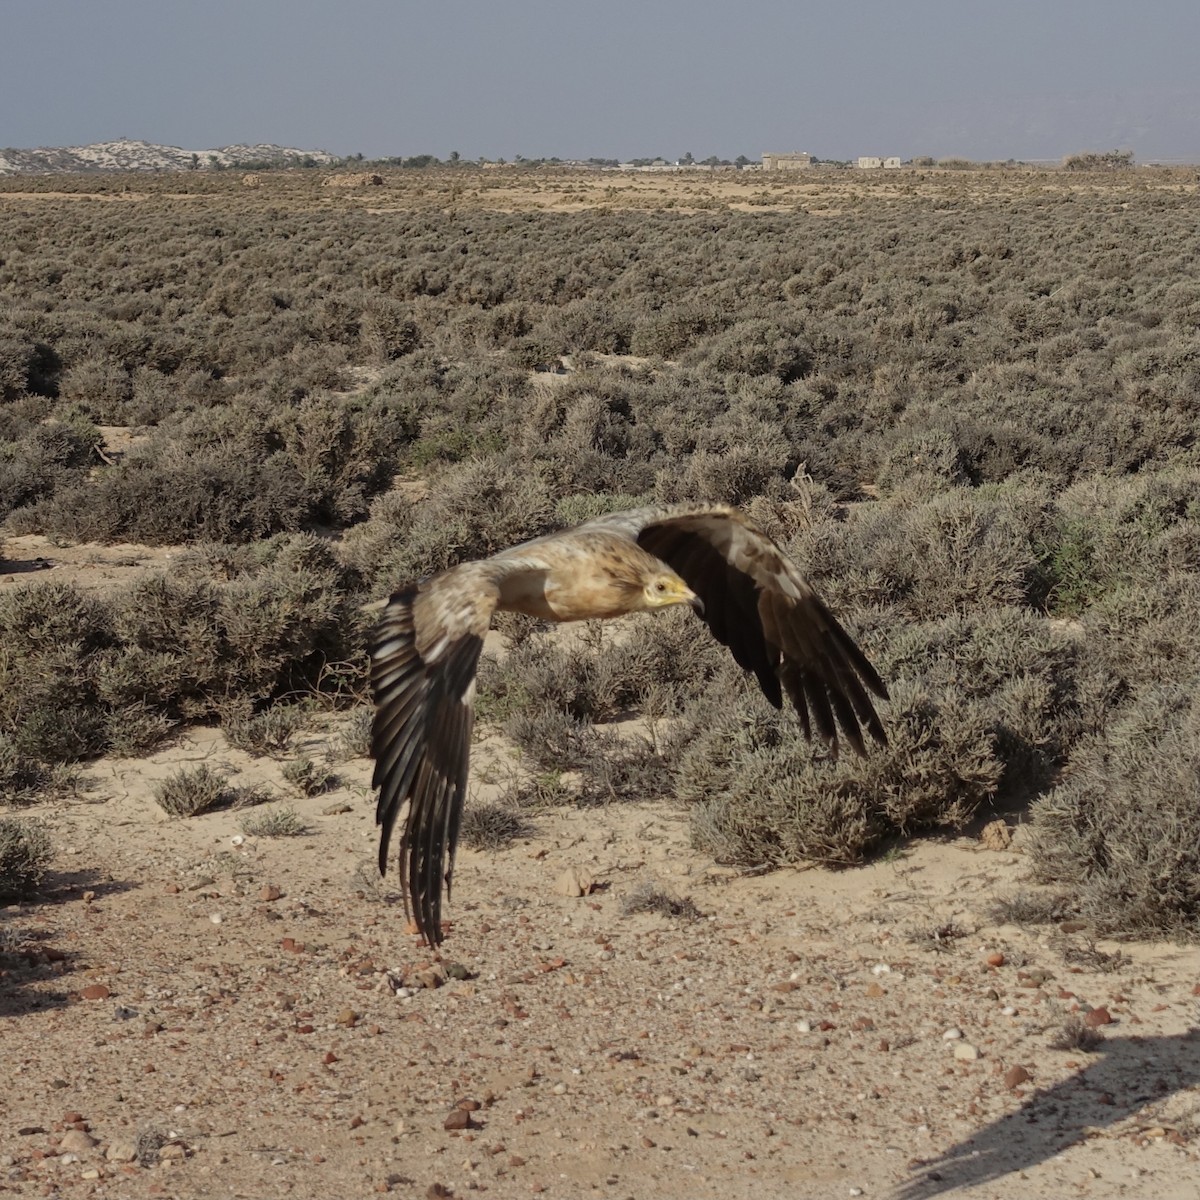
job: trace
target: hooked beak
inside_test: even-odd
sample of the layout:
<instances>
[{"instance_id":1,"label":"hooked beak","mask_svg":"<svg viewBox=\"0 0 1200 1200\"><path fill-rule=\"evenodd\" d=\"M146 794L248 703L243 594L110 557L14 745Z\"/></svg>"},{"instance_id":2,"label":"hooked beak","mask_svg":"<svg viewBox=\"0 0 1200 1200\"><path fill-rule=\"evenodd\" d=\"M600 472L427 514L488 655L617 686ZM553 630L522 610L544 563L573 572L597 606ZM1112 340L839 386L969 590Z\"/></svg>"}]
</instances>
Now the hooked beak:
<instances>
[{"instance_id":1,"label":"hooked beak","mask_svg":"<svg viewBox=\"0 0 1200 1200\"><path fill-rule=\"evenodd\" d=\"M693 592L688 601L691 607L698 617L703 618L705 613L705 606L703 600Z\"/></svg>"}]
</instances>

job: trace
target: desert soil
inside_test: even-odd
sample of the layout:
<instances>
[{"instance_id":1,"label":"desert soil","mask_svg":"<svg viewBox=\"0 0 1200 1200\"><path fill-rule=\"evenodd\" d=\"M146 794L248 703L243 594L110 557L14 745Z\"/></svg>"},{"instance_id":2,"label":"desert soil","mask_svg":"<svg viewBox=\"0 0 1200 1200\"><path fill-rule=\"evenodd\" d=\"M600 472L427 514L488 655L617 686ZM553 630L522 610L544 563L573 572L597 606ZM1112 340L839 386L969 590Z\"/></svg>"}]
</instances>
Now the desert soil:
<instances>
[{"instance_id":1,"label":"desert soil","mask_svg":"<svg viewBox=\"0 0 1200 1200\"><path fill-rule=\"evenodd\" d=\"M604 809L535 811L530 834L498 852L460 851L448 938L439 957L408 933L393 874L379 883L368 761L337 762L338 788L308 799L288 789L278 762L232 749L217 730L194 729L150 757L88 763L77 796L32 809L51 829L56 856L39 901L7 907L0 918L0 1036L6 1073L0 1101L0 1194L132 1198L433 1196L682 1198L729 1197L1148 1197L1192 1200L1200 1187L1200 963L1194 948L1092 940L1088 928L999 925L992 905L1027 885L1020 826L953 841L920 841L889 860L840 873L817 869L751 874L715 862L690 848L686 814L665 800ZM253 808L171 819L152 800L153 782L200 761L288 802L308 827L300 838L246 837L240 825ZM40 538L8 539L5 587L50 575L104 589L160 567L167 550L54 546ZM337 746L344 715L319 715L290 751L320 760ZM493 740L476 748L475 794L489 798L512 761ZM1070 1014L1092 1021L1102 1040L1093 1050L1050 1048ZM651 886L679 903L682 913L626 912L628 897Z\"/></svg>"},{"instance_id":2,"label":"desert soil","mask_svg":"<svg viewBox=\"0 0 1200 1200\"><path fill-rule=\"evenodd\" d=\"M16 1195L217 1197L436 1195L674 1197L924 1197L1195 1196L1200 1177L1200 1046L1196 952L1169 945L1093 944L1086 930L1024 929L989 920L990 902L1015 890L1026 871L1019 838L917 843L899 857L856 870L741 874L690 849L685 815L667 803L536 813L534 833L497 853L460 852L450 930L439 961L408 932L392 878L377 885L368 763L342 763L338 791L290 801L309 826L305 837L266 839L241 834L242 810L171 819L154 805L150 785L182 764L203 762L284 795L278 763L232 750L217 731L197 729L148 759L95 762L77 799L34 810L51 827L58 852L42 900L5 910L0 1019L8 1077L0 1106L0 1187ZM1095 1009L1102 1041L1093 1051L1050 1049L1067 1013ZM627 897L648 881L700 914L624 913ZM319 756L340 717L298 747Z\"/></svg>"}]
</instances>

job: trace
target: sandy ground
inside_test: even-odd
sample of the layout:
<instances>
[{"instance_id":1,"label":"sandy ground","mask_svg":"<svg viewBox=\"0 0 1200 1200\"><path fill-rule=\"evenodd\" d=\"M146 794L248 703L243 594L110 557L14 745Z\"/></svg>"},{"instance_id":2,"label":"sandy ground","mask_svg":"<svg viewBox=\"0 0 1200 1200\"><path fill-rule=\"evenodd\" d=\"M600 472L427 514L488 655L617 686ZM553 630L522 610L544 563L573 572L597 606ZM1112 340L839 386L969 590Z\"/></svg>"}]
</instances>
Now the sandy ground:
<instances>
[{"instance_id":1,"label":"sandy ground","mask_svg":"<svg viewBox=\"0 0 1200 1200\"><path fill-rule=\"evenodd\" d=\"M137 1197L547 1196L680 1197L1194 1197L1200 1180L1200 972L1194 948L1090 942L1086 929L1023 929L989 922L990 902L1012 892L1026 873L1019 841L921 842L892 860L856 870L741 874L690 849L685 815L665 803L534 813L531 835L495 853L460 852L450 930L440 965L407 931L392 877L378 887L368 762L341 763L339 790L311 798L289 795L277 762L231 749L217 731L195 730L151 758L91 763L79 797L33 810L50 825L58 852L41 901L3 910L0 1013L7 1086L0 1100L0 1190L15 1195ZM171 819L154 804L149 785L181 765L202 762L289 799L309 827L304 837L254 838L239 831L247 810ZM1050 1049L1069 1012L1105 1008L1095 1051ZM649 881L700 915L625 914L626 899ZM292 751L320 757L336 741L340 717L328 717ZM594 883L587 895L563 895L568 868Z\"/></svg>"},{"instance_id":2,"label":"sandy ground","mask_svg":"<svg viewBox=\"0 0 1200 1200\"><path fill-rule=\"evenodd\" d=\"M130 543L121 543L105 546L66 543L38 534L6 536L3 541L3 556L0 560L0 589L52 580L59 583L69 583L87 590L104 591L129 584L148 574L158 573L179 549L172 547L151 547Z\"/></svg>"},{"instance_id":3,"label":"sandy ground","mask_svg":"<svg viewBox=\"0 0 1200 1200\"><path fill-rule=\"evenodd\" d=\"M89 763L79 796L32 810L50 826L57 854L40 900L0 911L0 1195L211 1198L414 1196L790 1197L1186 1198L1200 1193L1200 960L1194 948L1090 941L1088 930L997 925L991 903L1021 887L1026 868L1019 841L920 842L892 860L856 870L743 874L690 850L685 815L666 803L536 813L531 835L496 853L460 852L449 937L439 964L408 932L392 878L378 885L368 763L337 764L340 789L311 799L290 795L277 762L231 750L217 732L197 729L150 758ZM526 177L468 177L454 203L465 208L800 208L826 216L862 201L944 187L939 179L809 182L723 177ZM201 761L286 799L305 817L305 836L271 839L242 834L243 810L173 820L150 797L154 780ZM161 568L170 548L59 546L39 537L6 538L0 588L49 577L105 589ZM626 899L650 882L700 915L625 914ZM1091 1050L1050 1048L1071 1012L1093 1013L1103 1040ZM446 203L445 194L389 185L387 207ZM994 197L999 175L952 185L964 200ZM330 723L293 748L320 758L338 731ZM479 794L505 761L476 754ZM567 870L592 880L586 895L564 895ZM1095 186L1019 177L1013 189ZM336 201L351 207L377 203L366 192ZM107 453L124 449L115 429L105 431Z\"/></svg>"}]
</instances>

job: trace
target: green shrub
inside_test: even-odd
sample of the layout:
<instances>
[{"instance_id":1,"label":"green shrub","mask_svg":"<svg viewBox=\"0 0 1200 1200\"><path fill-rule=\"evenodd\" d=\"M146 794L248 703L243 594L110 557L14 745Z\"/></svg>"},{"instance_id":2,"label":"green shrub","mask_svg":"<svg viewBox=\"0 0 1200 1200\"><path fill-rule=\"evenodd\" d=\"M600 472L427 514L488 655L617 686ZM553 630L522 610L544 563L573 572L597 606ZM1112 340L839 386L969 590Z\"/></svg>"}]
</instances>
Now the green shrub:
<instances>
[{"instance_id":1,"label":"green shrub","mask_svg":"<svg viewBox=\"0 0 1200 1200\"><path fill-rule=\"evenodd\" d=\"M555 528L552 497L547 486L538 474L506 458L492 456L470 463L447 468L432 484L427 498L403 513L404 528L372 531L374 544L391 547L381 553L373 547L364 564L373 566L374 586L381 592L394 590L402 583L442 570L459 562L487 556ZM381 518L389 522L392 510Z\"/></svg>"},{"instance_id":2,"label":"green shrub","mask_svg":"<svg viewBox=\"0 0 1200 1200\"><path fill-rule=\"evenodd\" d=\"M52 850L49 835L42 823L31 820L0 818L0 898L8 902L27 899L35 893L52 858Z\"/></svg>"},{"instance_id":3,"label":"green shrub","mask_svg":"<svg viewBox=\"0 0 1200 1200\"><path fill-rule=\"evenodd\" d=\"M260 712L254 713L245 703L231 707L223 716L221 726L226 738L231 745L255 755L283 756L288 752L292 739L309 715L307 706L275 704Z\"/></svg>"},{"instance_id":4,"label":"green shrub","mask_svg":"<svg viewBox=\"0 0 1200 1200\"><path fill-rule=\"evenodd\" d=\"M361 707L354 710L341 729L334 742L335 753L340 761L369 758L371 754L371 743L374 715L374 707Z\"/></svg>"},{"instance_id":5,"label":"green shrub","mask_svg":"<svg viewBox=\"0 0 1200 1200\"><path fill-rule=\"evenodd\" d=\"M927 495L968 483L969 479L965 455L951 432L944 428L931 428L906 433L901 429L895 430L887 442L885 451L875 473L875 481L884 493L898 492L906 487L913 492Z\"/></svg>"},{"instance_id":6,"label":"green shrub","mask_svg":"<svg viewBox=\"0 0 1200 1200\"><path fill-rule=\"evenodd\" d=\"M335 773L316 764L310 758L299 758L283 764L282 771L283 778L295 787L304 795L309 796L319 795L338 786L339 780Z\"/></svg>"},{"instance_id":7,"label":"green shrub","mask_svg":"<svg viewBox=\"0 0 1200 1200\"><path fill-rule=\"evenodd\" d=\"M282 805L276 807L250 813L241 818L239 826L246 835L253 837L291 837L302 836L308 832L308 828L298 813L288 806Z\"/></svg>"},{"instance_id":8,"label":"green shrub","mask_svg":"<svg viewBox=\"0 0 1200 1200\"><path fill-rule=\"evenodd\" d=\"M360 334L363 344L374 361L389 362L412 353L419 348L422 342L421 330L417 323L411 319L409 306L383 296L373 300L364 312L360 324Z\"/></svg>"},{"instance_id":9,"label":"green shrub","mask_svg":"<svg viewBox=\"0 0 1200 1200\"><path fill-rule=\"evenodd\" d=\"M170 815L176 817L196 816L220 806L229 799L228 777L213 770L205 764L192 768L181 768L153 786L152 793L156 802Z\"/></svg>"},{"instance_id":10,"label":"green shrub","mask_svg":"<svg viewBox=\"0 0 1200 1200\"><path fill-rule=\"evenodd\" d=\"M42 796L49 787L52 777L49 766L19 751L8 735L0 734L0 804L15 805L32 802Z\"/></svg>"},{"instance_id":11,"label":"green shrub","mask_svg":"<svg viewBox=\"0 0 1200 1200\"><path fill-rule=\"evenodd\" d=\"M209 454L157 460L139 457L108 469L94 481L78 483L20 514L19 529L30 532L54 532L85 541L110 542L132 540L151 545L167 545L201 539L232 542L249 541L301 528L308 512L308 497L302 477L293 462L278 454L258 463L239 457Z\"/></svg>"},{"instance_id":12,"label":"green shrub","mask_svg":"<svg viewBox=\"0 0 1200 1200\"><path fill-rule=\"evenodd\" d=\"M885 680L917 679L924 687L959 695L983 707L1003 770L997 791L1007 801L1023 802L1047 787L1081 732L1106 718L1106 707L1114 697L1105 690L1107 676L1090 673L1083 663L1081 642L1078 635L1024 609L1007 608L892 628L871 654Z\"/></svg>"},{"instance_id":13,"label":"green shrub","mask_svg":"<svg viewBox=\"0 0 1200 1200\"><path fill-rule=\"evenodd\" d=\"M627 896L622 905L622 915L627 917L638 913L651 912L665 916L690 920L700 919L702 914L690 897L677 898L656 880L652 878L645 878Z\"/></svg>"},{"instance_id":14,"label":"green shrub","mask_svg":"<svg viewBox=\"0 0 1200 1200\"><path fill-rule=\"evenodd\" d=\"M18 338L0 336L0 401L8 403L25 394L28 390L30 362L33 354L33 345Z\"/></svg>"},{"instance_id":15,"label":"green shrub","mask_svg":"<svg viewBox=\"0 0 1200 1200\"><path fill-rule=\"evenodd\" d=\"M753 318L738 322L733 328L698 344L684 356L685 363L700 365L711 371L752 375L773 375L785 382L802 379L812 370L816 360L816 354L803 328L786 321L778 323L767 319Z\"/></svg>"},{"instance_id":16,"label":"green shrub","mask_svg":"<svg viewBox=\"0 0 1200 1200\"><path fill-rule=\"evenodd\" d=\"M1149 685L1134 696L1101 731L1082 740L1069 759L1060 785L1034 804L1030 852L1038 879L1068 891L1082 913L1104 932L1200 939L1200 704L1195 700L1200 677L1193 677L1185 684Z\"/></svg>"},{"instance_id":17,"label":"green shrub","mask_svg":"<svg viewBox=\"0 0 1200 1200\"><path fill-rule=\"evenodd\" d=\"M639 320L633 329L629 348L632 355L656 358L674 359L707 334L721 330L728 322L714 311L684 305L649 314Z\"/></svg>"},{"instance_id":18,"label":"green shrub","mask_svg":"<svg viewBox=\"0 0 1200 1200\"><path fill-rule=\"evenodd\" d=\"M240 707L244 715L265 702L300 693L360 689L364 667L361 648L367 622L328 544L307 534L243 548L206 547L178 558L170 575L151 575L105 598L47 578L0 596L0 726L13 757L14 791L24 792L34 764L69 762L104 752L135 753L153 746L182 721L210 718ZM284 716L263 716L261 726L277 730Z\"/></svg>"},{"instance_id":19,"label":"green shrub","mask_svg":"<svg viewBox=\"0 0 1200 1200\"><path fill-rule=\"evenodd\" d=\"M78 485L87 467L94 459L94 448L103 441L99 431L75 411L64 419L42 424L9 423L11 438L0 437L0 516L6 516L18 508L39 502L53 495L58 489Z\"/></svg>"},{"instance_id":20,"label":"green shrub","mask_svg":"<svg viewBox=\"0 0 1200 1200\"><path fill-rule=\"evenodd\" d=\"M1155 684L1182 683L1191 678L1200 659L1200 573L1172 571L1159 578L1117 587L1085 611L1080 622L1085 640L1096 663L1128 689L1139 689Z\"/></svg>"},{"instance_id":21,"label":"green shrub","mask_svg":"<svg viewBox=\"0 0 1200 1200\"><path fill-rule=\"evenodd\" d=\"M873 749L865 759L846 753L834 763L805 742L793 717L767 708L755 696L713 707L704 720L689 724L677 771L677 794L692 807L693 843L723 862L782 864L813 860L839 866L860 861L887 837L933 829L960 829L978 808L996 795L1003 769L985 707L953 692L936 694L910 683L895 684L885 719L890 746Z\"/></svg>"},{"instance_id":22,"label":"green shrub","mask_svg":"<svg viewBox=\"0 0 1200 1200\"><path fill-rule=\"evenodd\" d=\"M506 804L473 801L465 807L460 828L460 841L470 849L492 851L504 848L529 833L530 826L520 813Z\"/></svg>"}]
</instances>

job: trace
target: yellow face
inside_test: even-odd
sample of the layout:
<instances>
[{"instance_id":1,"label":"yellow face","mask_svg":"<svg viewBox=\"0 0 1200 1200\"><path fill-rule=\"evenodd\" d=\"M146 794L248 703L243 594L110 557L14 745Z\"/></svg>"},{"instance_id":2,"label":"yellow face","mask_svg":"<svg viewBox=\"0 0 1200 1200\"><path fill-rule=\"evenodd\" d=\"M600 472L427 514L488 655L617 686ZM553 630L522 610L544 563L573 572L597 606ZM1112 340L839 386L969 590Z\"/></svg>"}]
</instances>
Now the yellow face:
<instances>
[{"instance_id":1,"label":"yellow face","mask_svg":"<svg viewBox=\"0 0 1200 1200\"><path fill-rule=\"evenodd\" d=\"M703 613L703 603L694 591L678 576L672 572L661 572L652 577L644 589L646 608L655 608L687 603L699 613Z\"/></svg>"}]
</instances>

